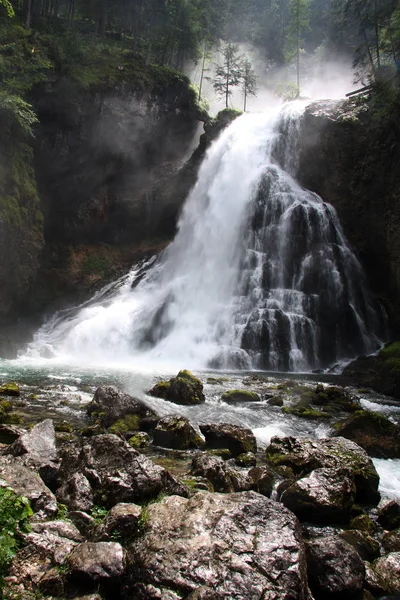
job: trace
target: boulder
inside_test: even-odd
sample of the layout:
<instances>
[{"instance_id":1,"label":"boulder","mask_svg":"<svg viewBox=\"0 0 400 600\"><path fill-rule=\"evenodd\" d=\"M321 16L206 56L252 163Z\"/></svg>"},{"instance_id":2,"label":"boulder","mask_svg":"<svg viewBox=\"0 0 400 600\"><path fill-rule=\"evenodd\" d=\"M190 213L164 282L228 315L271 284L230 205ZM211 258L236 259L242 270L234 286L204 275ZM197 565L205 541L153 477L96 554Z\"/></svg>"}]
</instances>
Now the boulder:
<instances>
[{"instance_id":1,"label":"boulder","mask_svg":"<svg viewBox=\"0 0 400 600\"><path fill-rule=\"evenodd\" d=\"M221 395L221 400L229 404L233 404L251 402L261 402L261 397L257 393L246 390L228 390Z\"/></svg>"},{"instance_id":2,"label":"boulder","mask_svg":"<svg viewBox=\"0 0 400 600\"><path fill-rule=\"evenodd\" d=\"M347 530L340 533L339 537L355 548L357 552L364 561L372 561L380 556L380 547L378 542L368 534L357 530Z\"/></svg>"},{"instance_id":3,"label":"boulder","mask_svg":"<svg viewBox=\"0 0 400 600\"><path fill-rule=\"evenodd\" d=\"M309 585L316 600L335 599L340 600L353 597L363 589L365 574L365 567L363 561L352 546L340 538L335 536L314 539L307 544L307 560Z\"/></svg>"},{"instance_id":4,"label":"boulder","mask_svg":"<svg viewBox=\"0 0 400 600\"><path fill-rule=\"evenodd\" d=\"M378 507L378 521L381 526L385 529L390 531L396 529L400 527L400 503L396 500L386 500L382 501Z\"/></svg>"},{"instance_id":5,"label":"boulder","mask_svg":"<svg viewBox=\"0 0 400 600\"><path fill-rule=\"evenodd\" d=\"M81 473L76 472L65 481L61 487L57 490L56 495L59 502L66 505L70 511L84 511L82 512L90 511L94 505L93 494L89 480Z\"/></svg>"},{"instance_id":6,"label":"boulder","mask_svg":"<svg viewBox=\"0 0 400 600\"><path fill-rule=\"evenodd\" d=\"M33 510L39 518L50 517L54 516L57 511L57 504L56 499L52 492L48 489L38 475L26 467L15 462L8 462L10 459L0 457L0 485L8 486L12 488L17 495L25 496L29 501Z\"/></svg>"},{"instance_id":7,"label":"boulder","mask_svg":"<svg viewBox=\"0 0 400 600\"><path fill-rule=\"evenodd\" d=\"M222 458L205 453L201 453L193 458L191 472L193 475L202 477L206 479L212 484L213 488L216 492L237 492L251 489L252 482L248 477L237 470L229 466Z\"/></svg>"},{"instance_id":8,"label":"boulder","mask_svg":"<svg viewBox=\"0 0 400 600\"><path fill-rule=\"evenodd\" d=\"M170 497L148 507L148 529L130 548L124 597L141 599L160 598L195 598L248 600L252 598L275 598L281 600L305 600L308 596L305 554L299 524L294 515L278 504L254 492L231 494L212 494L200 492L188 500L180 497Z\"/></svg>"},{"instance_id":9,"label":"boulder","mask_svg":"<svg viewBox=\"0 0 400 600\"><path fill-rule=\"evenodd\" d=\"M148 392L149 395L165 399L173 403L181 405L197 405L205 402L205 397L203 391L203 383L189 371L183 370L178 373L177 377L173 378L168 381L164 381L157 384Z\"/></svg>"},{"instance_id":10,"label":"boulder","mask_svg":"<svg viewBox=\"0 0 400 600\"><path fill-rule=\"evenodd\" d=\"M257 459L254 453L250 452L246 452L248 453L241 454L236 457L235 462L236 465L242 467L246 468L256 466L257 462Z\"/></svg>"},{"instance_id":11,"label":"boulder","mask_svg":"<svg viewBox=\"0 0 400 600\"><path fill-rule=\"evenodd\" d=\"M386 459L400 457L400 426L394 424L388 418L381 414L360 409L343 422L336 424L336 435L344 437L353 441L366 450L369 455L373 457Z\"/></svg>"},{"instance_id":12,"label":"boulder","mask_svg":"<svg viewBox=\"0 0 400 600\"><path fill-rule=\"evenodd\" d=\"M251 452L256 454L257 448L256 438L250 429L244 428L239 426L222 423L220 424L213 424L201 425L200 429L206 440L206 447L212 449L229 449L233 457L239 456L241 454Z\"/></svg>"},{"instance_id":13,"label":"boulder","mask_svg":"<svg viewBox=\"0 0 400 600\"><path fill-rule=\"evenodd\" d=\"M69 447L64 449L59 476L59 481L66 481L77 473L83 474L89 482L93 493L94 503L110 508L121 502L145 502L156 497L161 493L187 495L187 489L176 480L168 471L154 463L115 435L107 434L84 439L80 446Z\"/></svg>"},{"instance_id":14,"label":"boulder","mask_svg":"<svg viewBox=\"0 0 400 600\"><path fill-rule=\"evenodd\" d=\"M4 396L19 397L20 395L20 390L19 385L13 382L9 382L0 386L0 396Z\"/></svg>"},{"instance_id":15,"label":"boulder","mask_svg":"<svg viewBox=\"0 0 400 600\"><path fill-rule=\"evenodd\" d=\"M117 536L117 539L127 539L135 537L138 533L140 529L142 511L142 507L134 504L121 503L114 506L109 512L104 520L95 531L93 535L94 541L110 541Z\"/></svg>"},{"instance_id":16,"label":"boulder","mask_svg":"<svg viewBox=\"0 0 400 600\"><path fill-rule=\"evenodd\" d=\"M142 449L148 447L150 444L150 436L145 432L143 431L139 431L129 438L128 442L131 447L138 449Z\"/></svg>"},{"instance_id":17,"label":"boulder","mask_svg":"<svg viewBox=\"0 0 400 600\"><path fill-rule=\"evenodd\" d=\"M123 548L119 543L111 542L102 542L94 543L86 542L77 546L71 553L68 559L68 563L70 571L70 577L86 581L100 582L106 580L115 580L119 578L123 575L125 567L125 557Z\"/></svg>"},{"instance_id":18,"label":"boulder","mask_svg":"<svg viewBox=\"0 0 400 600\"><path fill-rule=\"evenodd\" d=\"M61 538L72 540L76 542L83 542L83 538L81 534L77 528L72 522L60 520L56 520L54 521L38 522L34 522L31 524L31 528L34 533L40 534L44 534L48 533L59 536Z\"/></svg>"},{"instance_id":19,"label":"boulder","mask_svg":"<svg viewBox=\"0 0 400 600\"><path fill-rule=\"evenodd\" d=\"M52 419L47 419L36 425L29 431L22 434L7 450L7 454L17 457L22 456L27 454L36 459L38 463L52 462L57 460L57 453L55 431Z\"/></svg>"},{"instance_id":20,"label":"boulder","mask_svg":"<svg viewBox=\"0 0 400 600\"><path fill-rule=\"evenodd\" d=\"M186 450L196 448L200 448L204 445L204 441L196 430L191 424L187 418L178 416L167 416L159 420L153 434L153 445L180 450Z\"/></svg>"},{"instance_id":21,"label":"boulder","mask_svg":"<svg viewBox=\"0 0 400 600\"><path fill-rule=\"evenodd\" d=\"M140 400L136 399L121 391L116 386L101 386L96 391L92 400L88 406L87 411L88 415L98 420L103 427L109 427L117 421L123 419L128 415L135 415L141 418L145 418L155 416L155 412L149 408Z\"/></svg>"},{"instance_id":22,"label":"boulder","mask_svg":"<svg viewBox=\"0 0 400 600\"><path fill-rule=\"evenodd\" d=\"M288 437L280 438L274 436L266 450L267 460L274 466L288 465L297 476L303 476L318 468L347 468L352 472L356 488L356 501L363 504L378 504L380 497L378 490L379 482L379 476L372 461L364 450L353 442L345 438L331 438L316 440Z\"/></svg>"},{"instance_id":23,"label":"boulder","mask_svg":"<svg viewBox=\"0 0 400 600\"><path fill-rule=\"evenodd\" d=\"M343 468L323 468L313 470L309 475L294 482L285 489L279 500L300 519L308 522L325 524L346 522L349 518L354 501L356 492L351 471Z\"/></svg>"},{"instance_id":24,"label":"boulder","mask_svg":"<svg viewBox=\"0 0 400 600\"><path fill-rule=\"evenodd\" d=\"M272 493L276 476L269 467L265 466L259 466L251 469L248 473L248 477L251 483L251 489L265 496L270 497Z\"/></svg>"},{"instance_id":25,"label":"boulder","mask_svg":"<svg viewBox=\"0 0 400 600\"><path fill-rule=\"evenodd\" d=\"M77 528L84 537L89 537L91 532L95 529L96 524L95 520L92 516L87 513L83 511L68 511L67 517Z\"/></svg>"},{"instance_id":26,"label":"boulder","mask_svg":"<svg viewBox=\"0 0 400 600\"><path fill-rule=\"evenodd\" d=\"M372 565L373 570L378 580L380 587L388 594L400 594L400 552L392 552L376 560Z\"/></svg>"},{"instance_id":27,"label":"boulder","mask_svg":"<svg viewBox=\"0 0 400 600\"><path fill-rule=\"evenodd\" d=\"M400 528L393 531L386 533L383 537L382 541L382 545L384 549L387 553L394 552L400 552Z\"/></svg>"}]
</instances>

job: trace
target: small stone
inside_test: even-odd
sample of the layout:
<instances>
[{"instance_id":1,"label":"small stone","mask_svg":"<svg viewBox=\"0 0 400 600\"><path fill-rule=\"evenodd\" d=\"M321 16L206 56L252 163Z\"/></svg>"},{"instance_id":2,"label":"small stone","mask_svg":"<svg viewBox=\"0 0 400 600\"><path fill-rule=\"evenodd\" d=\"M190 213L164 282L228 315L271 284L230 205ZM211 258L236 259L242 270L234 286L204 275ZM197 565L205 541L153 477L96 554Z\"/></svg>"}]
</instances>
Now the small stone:
<instances>
[{"instance_id":1,"label":"small stone","mask_svg":"<svg viewBox=\"0 0 400 600\"><path fill-rule=\"evenodd\" d=\"M128 441L129 445L134 448L139 449L145 448L149 446L150 444L150 437L147 432L139 431L132 435Z\"/></svg>"},{"instance_id":2,"label":"small stone","mask_svg":"<svg viewBox=\"0 0 400 600\"><path fill-rule=\"evenodd\" d=\"M94 504L92 490L88 479L81 473L75 473L57 490L56 495L59 502L66 505L71 511L84 511L82 512L90 511Z\"/></svg>"},{"instance_id":3,"label":"small stone","mask_svg":"<svg viewBox=\"0 0 400 600\"><path fill-rule=\"evenodd\" d=\"M122 547L119 543L111 542L102 542L94 543L86 542L76 547L71 553L68 560L71 576L91 580L96 582L104 580L115 579L123 575L125 567L125 562L124 551Z\"/></svg>"}]
</instances>

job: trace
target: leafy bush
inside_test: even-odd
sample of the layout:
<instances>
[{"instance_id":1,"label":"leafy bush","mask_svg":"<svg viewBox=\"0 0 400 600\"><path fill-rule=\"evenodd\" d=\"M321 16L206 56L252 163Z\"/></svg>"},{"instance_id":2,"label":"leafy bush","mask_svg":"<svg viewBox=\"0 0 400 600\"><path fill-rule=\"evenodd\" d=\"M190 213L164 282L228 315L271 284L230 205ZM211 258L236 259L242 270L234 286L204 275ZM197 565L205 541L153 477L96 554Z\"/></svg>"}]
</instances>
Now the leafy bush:
<instances>
[{"instance_id":1,"label":"leafy bush","mask_svg":"<svg viewBox=\"0 0 400 600\"><path fill-rule=\"evenodd\" d=\"M22 131L25 135L32 136L33 132L32 128L38 121L37 117L30 104L24 101L21 97L1 92L0 95L0 111L4 111L8 115L9 121L13 121L18 124Z\"/></svg>"},{"instance_id":2,"label":"leafy bush","mask_svg":"<svg viewBox=\"0 0 400 600\"><path fill-rule=\"evenodd\" d=\"M15 554L18 547L18 531L29 531L29 517L33 515L29 502L26 498L17 495L9 488L0 488L0 590L1 590L4 575L7 573L11 560Z\"/></svg>"}]
</instances>

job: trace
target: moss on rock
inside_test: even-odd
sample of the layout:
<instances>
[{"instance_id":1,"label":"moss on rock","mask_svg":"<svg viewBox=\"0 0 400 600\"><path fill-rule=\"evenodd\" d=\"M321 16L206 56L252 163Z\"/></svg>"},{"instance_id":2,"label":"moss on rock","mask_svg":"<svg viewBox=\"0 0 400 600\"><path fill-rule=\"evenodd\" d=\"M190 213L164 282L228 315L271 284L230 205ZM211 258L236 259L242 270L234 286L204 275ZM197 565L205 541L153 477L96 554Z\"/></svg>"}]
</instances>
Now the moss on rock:
<instances>
[{"instance_id":1,"label":"moss on rock","mask_svg":"<svg viewBox=\"0 0 400 600\"><path fill-rule=\"evenodd\" d=\"M108 430L109 433L114 434L125 434L139 430L140 424L140 417L137 415L127 415L125 418L117 420Z\"/></svg>"},{"instance_id":2,"label":"moss on rock","mask_svg":"<svg viewBox=\"0 0 400 600\"><path fill-rule=\"evenodd\" d=\"M20 396L20 389L18 385L14 382L8 382L0 387L0 395L17 397Z\"/></svg>"},{"instance_id":3,"label":"moss on rock","mask_svg":"<svg viewBox=\"0 0 400 600\"><path fill-rule=\"evenodd\" d=\"M400 427L391 422L387 417L379 413L363 410L359 410L352 415L346 420L335 425L335 435L347 438L355 442L367 451L370 456L381 458L400 458Z\"/></svg>"},{"instance_id":4,"label":"moss on rock","mask_svg":"<svg viewBox=\"0 0 400 600\"><path fill-rule=\"evenodd\" d=\"M227 403L232 404L246 402L257 402L262 401L260 397L257 393L246 390L242 390L232 389L234 390L229 390L223 393L221 399L222 400Z\"/></svg>"},{"instance_id":5,"label":"moss on rock","mask_svg":"<svg viewBox=\"0 0 400 600\"><path fill-rule=\"evenodd\" d=\"M189 370L181 370L175 378L157 383L148 393L149 395L165 399L176 404L183 405L197 405L205 402L205 397L203 391L203 385L200 379L196 378Z\"/></svg>"}]
</instances>

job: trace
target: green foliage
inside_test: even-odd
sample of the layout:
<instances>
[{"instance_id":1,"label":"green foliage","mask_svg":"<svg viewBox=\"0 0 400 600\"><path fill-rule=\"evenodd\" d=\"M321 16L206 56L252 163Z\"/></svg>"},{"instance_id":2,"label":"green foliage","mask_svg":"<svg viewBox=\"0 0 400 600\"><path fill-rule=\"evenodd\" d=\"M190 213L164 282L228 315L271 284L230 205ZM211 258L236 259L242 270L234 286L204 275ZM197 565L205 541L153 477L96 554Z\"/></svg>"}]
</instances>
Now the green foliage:
<instances>
[{"instance_id":1,"label":"green foliage","mask_svg":"<svg viewBox=\"0 0 400 600\"><path fill-rule=\"evenodd\" d=\"M108 510L105 508L101 506L95 505L92 509L90 515L91 513L92 518L94 519L95 525L100 525L108 514Z\"/></svg>"},{"instance_id":2,"label":"green foliage","mask_svg":"<svg viewBox=\"0 0 400 600\"><path fill-rule=\"evenodd\" d=\"M24 101L21 97L0 92L0 111L4 111L9 119L17 124L25 135L29 136L33 136L33 130L32 128L34 124L39 123L37 117L30 104Z\"/></svg>"},{"instance_id":3,"label":"green foliage","mask_svg":"<svg viewBox=\"0 0 400 600\"><path fill-rule=\"evenodd\" d=\"M0 488L0 594L1 592L3 578L7 571L11 560L15 554L18 547L18 532L22 531L26 532L29 531L29 518L33 515L29 502L26 498L16 495L13 490L6 488Z\"/></svg>"},{"instance_id":4,"label":"green foliage","mask_svg":"<svg viewBox=\"0 0 400 600\"><path fill-rule=\"evenodd\" d=\"M8 17L11 18L15 16L15 13L13 8L9 0L0 0L0 6L2 6L5 10Z\"/></svg>"},{"instance_id":5,"label":"green foliage","mask_svg":"<svg viewBox=\"0 0 400 600\"><path fill-rule=\"evenodd\" d=\"M218 95L225 99L226 108L228 108L228 104L229 98L232 94L232 88L239 86L242 80L243 72L243 65L242 58L239 54L239 48L238 44L228 43L223 46L221 52L222 60L216 67L215 75L212 81L214 89Z\"/></svg>"},{"instance_id":6,"label":"green foliage","mask_svg":"<svg viewBox=\"0 0 400 600\"><path fill-rule=\"evenodd\" d=\"M382 349L379 354L380 357L385 360L392 359L400 359L400 342L395 342Z\"/></svg>"},{"instance_id":7,"label":"green foliage","mask_svg":"<svg viewBox=\"0 0 400 600\"><path fill-rule=\"evenodd\" d=\"M57 506L57 519L61 520L65 520L67 519L67 515L69 511L67 506L61 503L58 503Z\"/></svg>"},{"instance_id":8,"label":"green foliage","mask_svg":"<svg viewBox=\"0 0 400 600\"><path fill-rule=\"evenodd\" d=\"M109 433L114 434L124 434L138 430L140 425L140 417L136 415L128 415L123 419L121 419L115 422L109 429Z\"/></svg>"}]
</instances>

